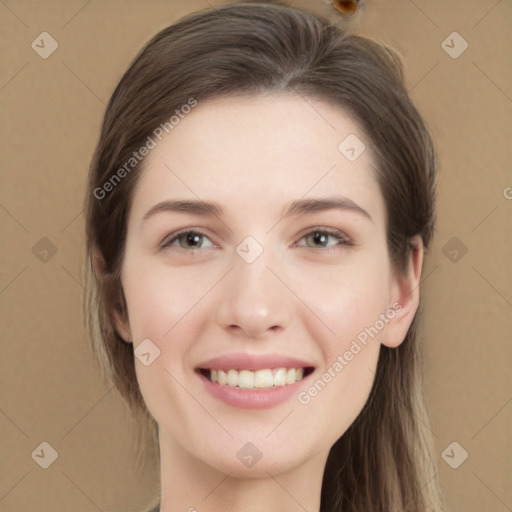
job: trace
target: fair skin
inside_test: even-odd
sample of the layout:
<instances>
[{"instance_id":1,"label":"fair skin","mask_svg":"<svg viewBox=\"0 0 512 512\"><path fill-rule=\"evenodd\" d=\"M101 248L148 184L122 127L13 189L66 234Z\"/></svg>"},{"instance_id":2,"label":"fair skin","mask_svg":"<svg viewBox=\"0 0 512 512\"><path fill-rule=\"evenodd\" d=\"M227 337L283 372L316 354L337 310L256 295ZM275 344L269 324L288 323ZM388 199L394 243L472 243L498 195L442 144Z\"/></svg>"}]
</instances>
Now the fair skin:
<instances>
[{"instance_id":1,"label":"fair skin","mask_svg":"<svg viewBox=\"0 0 512 512\"><path fill-rule=\"evenodd\" d=\"M201 102L145 159L145 170L135 190L129 216L121 279L127 306L127 318L118 318L117 329L127 342L133 339L134 350L146 338L159 348L161 355L148 366L135 359L138 383L149 410L158 423L161 460L161 511L319 511L323 471L330 448L357 417L370 393L381 345L396 347L403 341L418 305L423 247L412 253L408 270L399 276L392 269L386 243L385 204L372 172L371 145L358 125L343 110L319 100L292 95L268 95ZM291 356L307 362L314 372L294 384L294 392L281 403L258 409L230 404L207 390L213 384L197 369L210 358L232 354ZM332 372L333 365L362 331L373 325L393 304L397 310L384 326L339 372ZM161 209L143 219L154 206L168 200L200 200L217 203L224 212L202 214ZM345 207L298 212L283 217L281 212L295 200L345 197ZM337 148L348 134L355 134L366 143L366 150L352 163ZM250 264L235 250L247 236L252 236L264 251ZM251 468L242 463L237 454L250 441L262 456ZM311 387L331 368L331 380L305 404L297 398ZM186 228L197 234L175 238L169 235ZM254 254L255 246L244 246Z\"/></svg>"}]
</instances>

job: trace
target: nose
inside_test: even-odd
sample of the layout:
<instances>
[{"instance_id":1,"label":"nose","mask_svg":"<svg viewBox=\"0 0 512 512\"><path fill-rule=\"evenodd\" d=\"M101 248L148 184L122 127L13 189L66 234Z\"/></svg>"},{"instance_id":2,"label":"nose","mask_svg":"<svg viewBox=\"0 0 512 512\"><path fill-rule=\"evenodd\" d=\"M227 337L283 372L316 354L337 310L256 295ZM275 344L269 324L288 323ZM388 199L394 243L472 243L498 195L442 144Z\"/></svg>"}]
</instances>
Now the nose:
<instances>
[{"instance_id":1,"label":"nose","mask_svg":"<svg viewBox=\"0 0 512 512\"><path fill-rule=\"evenodd\" d=\"M293 315L292 310L293 306L289 291L277 278L267 265L270 263L266 256L266 251L253 263L248 263L235 254L234 268L228 275L220 292L220 299L216 313L216 319L221 328L228 331L233 335L254 339L268 337L268 335L286 329L290 323ZM272 267L276 266L275 259L272 263Z\"/></svg>"}]
</instances>

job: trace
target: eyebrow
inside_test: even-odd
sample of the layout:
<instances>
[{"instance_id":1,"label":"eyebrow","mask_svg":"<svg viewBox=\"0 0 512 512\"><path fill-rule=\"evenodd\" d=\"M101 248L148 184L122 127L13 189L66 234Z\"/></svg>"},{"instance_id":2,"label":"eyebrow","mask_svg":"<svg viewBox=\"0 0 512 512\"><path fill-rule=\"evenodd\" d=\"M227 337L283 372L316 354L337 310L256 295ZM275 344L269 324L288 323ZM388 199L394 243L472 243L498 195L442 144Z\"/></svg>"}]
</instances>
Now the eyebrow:
<instances>
[{"instance_id":1,"label":"eyebrow","mask_svg":"<svg viewBox=\"0 0 512 512\"><path fill-rule=\"evenodd\" d=\"M366 210L350 199L342 196L318 199L314 198L297 200L292 202L283 209L281 213L281 218L290 217L296 215L311 213L333 209L358 213L373 222L372 218ZM144 221L158 213L167 212L185 213L203 216L214 216L219 217L223 215L223 209L218 203L200 200L166 200L155 205L145 214L142 220Z\"/></svg>"},{"instance_id":2,"label":"eyebrow","mask_svg":"<svg viewBox=\"0 0 512 512\"><path fill-rule=\"evenodd\" d=\"M289 206L284 209L281 214L283 218L304 213L310 213L332 209L336 209L346 211L351 211L361 215L373 222L373 219L367 211L349 198L341 196L317 199L303 199L292 202Z\"/></svg>"}]
</instances>

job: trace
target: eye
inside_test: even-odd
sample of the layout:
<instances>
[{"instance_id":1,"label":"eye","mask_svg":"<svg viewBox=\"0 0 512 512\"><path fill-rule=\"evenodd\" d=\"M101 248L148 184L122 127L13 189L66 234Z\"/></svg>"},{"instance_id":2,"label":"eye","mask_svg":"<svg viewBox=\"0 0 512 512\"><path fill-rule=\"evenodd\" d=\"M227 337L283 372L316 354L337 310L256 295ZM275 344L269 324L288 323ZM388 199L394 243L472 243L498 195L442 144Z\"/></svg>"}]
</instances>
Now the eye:
<instances>
[{"instance_id":1,"label":"eye","mask_svg":"<svg viewBox=\"0 0 512 512\"><path fill-rule=\"evenodd\" d=\"M339 230L321 228L323 229L316 229L312 230L302 237L299 241L306 240L306 247L315 248L329 248L333 246L341 245L350 246L354 245L350 238L343 232ZM298 246L304 246L304 245L297 243Z\"/></svg>"},{"instance_id":2,"label":"eye","mask_svg":"<svg viewBox=\"0 0 512 512\"><path fill-rule=\"evenodd\" d=\"M167 248L192 252L196 250L214 246L214 245L207 236L200 232L189 229L172 234L163 241L161 245L162 248Z\"/></svg>"},{"instance_id":3,"label":"eye","mask_svg":"<svg viewBox=\"0 0 512 512\"><path fill-rule=\"evenodd\" d=\"M196 230L188 229L171 234L162 242L161 247L172 250L192 252L193 253L199 250L217 246L206 235ZM310 231L303 236L295 245L304 247L322 249L330 249L338 245L350 246L354 245L350 238L342 231L334 229L317 228ZM299 243L304 240L305 244Z\"/></svg>"}]
</instances>

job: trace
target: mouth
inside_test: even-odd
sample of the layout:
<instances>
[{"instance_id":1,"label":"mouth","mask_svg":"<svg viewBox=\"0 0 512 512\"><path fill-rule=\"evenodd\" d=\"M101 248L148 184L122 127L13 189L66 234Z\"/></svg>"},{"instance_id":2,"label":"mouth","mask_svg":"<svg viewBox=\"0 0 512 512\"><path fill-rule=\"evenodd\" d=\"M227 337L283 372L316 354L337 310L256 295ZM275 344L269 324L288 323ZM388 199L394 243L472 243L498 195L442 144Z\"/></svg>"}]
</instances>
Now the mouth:
<instances>
[{"instance_id":1,"label":"mouth","mask_svg":"<svg viewBox=\"0 0 512 512\"><path fill-rule=\"evenodd\" d=\"M279 367L277 368L271 368L261 369L254 371L247 369L222 369L198 368L197 371L211 382L219 386L223 386L241 389L250 390L269 389L286 387L299 382L309 375L314 371L314 367Z\"/></svg>"}]
</instances>

